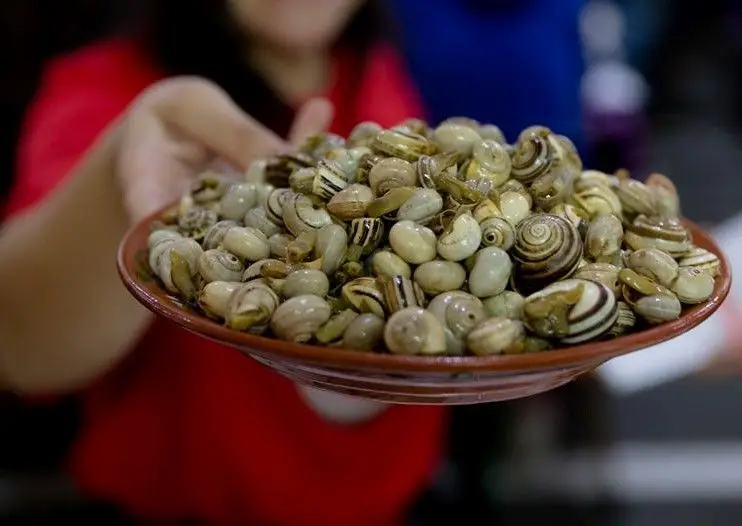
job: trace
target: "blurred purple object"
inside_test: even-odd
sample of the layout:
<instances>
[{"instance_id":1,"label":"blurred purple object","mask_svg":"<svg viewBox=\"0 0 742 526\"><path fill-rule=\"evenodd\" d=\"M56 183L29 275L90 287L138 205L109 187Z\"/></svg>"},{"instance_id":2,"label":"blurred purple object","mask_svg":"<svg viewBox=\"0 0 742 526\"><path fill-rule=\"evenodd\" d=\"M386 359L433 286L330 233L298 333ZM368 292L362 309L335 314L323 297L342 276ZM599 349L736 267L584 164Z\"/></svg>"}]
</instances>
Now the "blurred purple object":
<instances>
[{"instance_id":1,"label":"blurred purple object","mask_svg":"<svg viewBox=\"0 0 742 526\"><path fill-rule=\"evenodd\" d=\"M646 174L642 173L646 164L645 151L649 134L647 117L642 112L610 112L597 110L585 107L585 128L588 140L591 144L610 143L618 150L620 156L617 160L619 164L616 168L626 168L637 178L643 178Z\"/></svg>"}]
</instances>

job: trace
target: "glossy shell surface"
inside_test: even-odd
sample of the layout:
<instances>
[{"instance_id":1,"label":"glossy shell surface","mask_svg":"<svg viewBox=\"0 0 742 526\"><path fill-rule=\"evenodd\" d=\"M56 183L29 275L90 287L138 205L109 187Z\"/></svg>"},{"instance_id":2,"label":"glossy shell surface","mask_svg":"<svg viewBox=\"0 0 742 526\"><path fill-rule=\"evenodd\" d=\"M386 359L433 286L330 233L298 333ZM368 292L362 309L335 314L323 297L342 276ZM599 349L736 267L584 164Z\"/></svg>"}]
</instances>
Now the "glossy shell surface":
<instances>
[{"instance_id":1,"label":"glossy shell surface","mask_svg":"<svg viewBox=\"0 0 742 526\"><path fill-rule=\"evenodd\" d=\"M717 310L728 294L731 282L730 267L721 250L705 232L689 221L684 221L698 246L720 255L720 273L712 296L707 302L686 308L679 319L653 328L614 339L558 349L547 352L516 355L480 357L428 357L365 353L350 350L292 343L232 330L185 308L179 300L163 289L149 273L146 259L148 238L151 222L161 215L161 210L132 228L121 242L118 255L118 269L125 286L148 309L194 333L237 349L280 374L302 384L330 391L393 403L458 405L508 400L530 396L559 387L609 360L674 338L695 327Z\"/></svg>"}]
</instances>

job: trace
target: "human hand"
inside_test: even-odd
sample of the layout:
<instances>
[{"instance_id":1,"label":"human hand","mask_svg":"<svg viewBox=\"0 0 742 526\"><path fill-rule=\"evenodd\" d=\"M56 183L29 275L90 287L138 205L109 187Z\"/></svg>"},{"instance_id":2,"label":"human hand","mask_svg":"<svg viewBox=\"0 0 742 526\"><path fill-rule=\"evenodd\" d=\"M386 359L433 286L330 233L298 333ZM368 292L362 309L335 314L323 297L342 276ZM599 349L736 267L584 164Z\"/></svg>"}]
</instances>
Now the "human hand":
<instances>
[{"instance_id":1,"label":"human hand","mask_svg":"<svg viewBox=\"0 0 742 526\"><path fill-rule=\"evenodd\" d=\"M333 117L333 106L324 99L312 99L299 110L288 139L284 140L242 111L221 88L204 79L189 77L171 79L155 84L135 101L123 119L114 141L117 177L122 189L124 204L132 221L138 221L177 199L196 174L217 158L225 160L241 171L245 171L254 159L288 150L306 137L326 130Z\"/></svg>"}]
</instances>

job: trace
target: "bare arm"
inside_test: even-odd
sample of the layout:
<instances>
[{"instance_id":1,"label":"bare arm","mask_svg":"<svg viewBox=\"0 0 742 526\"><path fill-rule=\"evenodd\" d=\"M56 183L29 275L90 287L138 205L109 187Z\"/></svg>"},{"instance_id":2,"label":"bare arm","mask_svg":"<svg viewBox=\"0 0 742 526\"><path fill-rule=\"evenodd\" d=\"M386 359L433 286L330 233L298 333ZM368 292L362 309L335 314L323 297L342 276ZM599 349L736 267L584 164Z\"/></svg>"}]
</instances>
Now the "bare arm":
<instances>
[{"instance_id":1,"label":"bare arm","mask_svg":"<svg viewBox=\"0 0 742 526\"><path fill-rule=\"evenodd\" d=\"M117 135L115 127L104 136L63 186L37 207L13 219L0 235L0 277L5 299L0 305L0 376L9 388L33 392L73 388L95 376L119 359L149 321L149 314L120 287L114 264L118 242L128 227L128 219L113 168Z\"/></svg>"},{"instance_id":2,"label":"bare arm","mask_svg":"<svg viewBox=\"0 0 742 526\"><path fill-rule=\"evenodd\" d=\"M244 168L252 158L285 147L283 141L239 111L220 89L194 78L163 82L137 100L121 121L102 135L63 185L38 206L10 221L0 235L0 383L0 387L28 393L59 392L79 388L109 369L130 349L150 321L150 316L123 288L116 273L115 260L118 243L130 224L176 198L198 165L215 153ZM324 128L332 113L326 104L313 104L298 117L294 133L301 135Z\"/></svg>"}]
</instances>

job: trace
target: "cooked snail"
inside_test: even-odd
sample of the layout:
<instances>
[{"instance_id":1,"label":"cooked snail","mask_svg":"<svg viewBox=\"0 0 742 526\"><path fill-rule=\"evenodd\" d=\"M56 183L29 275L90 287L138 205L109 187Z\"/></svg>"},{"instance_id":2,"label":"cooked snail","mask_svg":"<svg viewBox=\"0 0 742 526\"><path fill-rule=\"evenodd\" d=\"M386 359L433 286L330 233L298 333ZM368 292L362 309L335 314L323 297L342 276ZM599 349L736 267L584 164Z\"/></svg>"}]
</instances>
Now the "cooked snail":
<instances>
[{"instance_id":1,"label":"cooked snail","mask_svg":"<svg viewBox=\"0 0 742 526\"><path fill-rule=\"evenodd\" d=\"M304 139L296 152L255 160L239 182L212 170L201 174L177 202L153 222L147 242L149 267L166 291L215 322L235 330L261 334L293 342L312 343L360 351L427 356L483 356L537 352L602 338L618 337L646 326L678 319L684 306L701 303L713 296L722 262L718 256L696 245L681 220L677 188L667 176L653 173L642 183L623 170L610 174L584 168L573 142L541 125L522 130L514 144L508 143L498 126L456 116L431 127L417 118L386 129L374 122L360 122L346 138L324 132Z\"/></svg>"}]
</instances>

